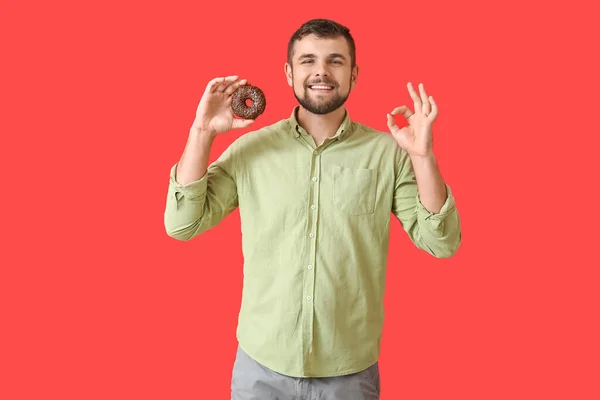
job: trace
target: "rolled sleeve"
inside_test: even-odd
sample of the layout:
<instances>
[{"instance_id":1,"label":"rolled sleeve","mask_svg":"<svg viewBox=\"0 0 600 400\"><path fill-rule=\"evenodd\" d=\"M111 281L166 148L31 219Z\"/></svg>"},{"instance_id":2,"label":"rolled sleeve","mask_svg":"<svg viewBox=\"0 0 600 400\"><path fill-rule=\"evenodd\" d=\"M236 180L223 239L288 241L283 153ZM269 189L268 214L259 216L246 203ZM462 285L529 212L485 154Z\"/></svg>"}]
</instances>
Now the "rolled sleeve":
<instances>
[{"instance_id":1,"label":"rolled sleeve","mask_svg":"<svg viewBox=\"0 0 600 400\"><path fill-rule=\"evenodd\" d=\"M184 184L178 183L176 175L177 163L170 168L168 191L164 216L164 224L168 236L180 240L187 241L203 233L219 224L222 220L238 206L238 201L236 183L232 173L230 150L226 150L218 160L208 166L206 173L198 180Z\"/></svg>"},{"instance_id":2,"label":"rolled sleeve","mask_svg":"<svg viewBox=\"0 0 600 400\"><path fill-rule=\"evenodd\" d=\"M418 192L416 198L416 207L418 231L416 233L415 237L418 246L436 257L444 258L449 257L455 254L459 247L461 242L461 231L460 220L456 205L455 198L449 185L445 184L447 193L447 197L439 212L434 213L426 209L420 200Z\"/></svg>"},{"instance_id":3,"label":"rolled sleeve","mask_svg":"<svg viewBox=\"0 0 600 400\"><path fill-rule=\"evenodd\" d=\"M421 202L419 194L417 192L416 199L417 217L420 222L427 223L432 231L438 236L443 236L443 229L445 220L456 210L455 200L449 185L445 183L447 197L439 212L435 213L428 210Z\"/></svg>"},{"instance_id":4,"label":"rolled sleeve","mask_svg":"<svg viewBox=\"0 0 600 400\"><path fill-rule=\"evenodd\" d=\"M178 204L184 197L190 200L197 199L202 197L206 195L207 187L207 173L201 179L186 184L182 184L177 181L176 176L177 164L172 166L170 173L170 188L175 199Z\"/></svg>"},{"instance_id":5,"label":"rolled sleeve","mask_svg":"<svg viewBox=\"0 0 600 400\"><path fill-rule=\"evenodd\" d=\"M449 185L445 184L447 197L439 212L434 213L425 208L420 199L417 184L410 160L405 153L399 153L396 172L397 176L392 211L400 221L411 240L417 247L438 258L446 258L455 254L461 243L462 237L460 220L456 204L456 199Z\"/></svg>"}]
</instances>

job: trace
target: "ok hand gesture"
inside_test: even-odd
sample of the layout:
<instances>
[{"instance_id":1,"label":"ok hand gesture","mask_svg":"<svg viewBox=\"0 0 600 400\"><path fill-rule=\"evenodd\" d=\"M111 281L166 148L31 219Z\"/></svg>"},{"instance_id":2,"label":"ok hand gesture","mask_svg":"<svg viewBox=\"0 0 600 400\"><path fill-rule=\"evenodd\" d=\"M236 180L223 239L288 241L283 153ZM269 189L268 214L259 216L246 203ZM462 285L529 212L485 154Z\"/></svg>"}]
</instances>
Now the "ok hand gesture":
<instances>
[{"instance_id":1,"label":"ok hand gesture","mask_svg":"<svg viewBox=\"0 0 600 400\"><path fill-rule=\"evenodd\" d=\"M414 113L405 105L395 108L392 112L387 114L387 123L390 131L400 147L406 151L411 157L415 156L420 157L428 157L433 155L432 136L432 124L436 119L438 112L437 105L431 96L427 96L423 84L419 84L420 93L420 97L416 92L410 81L407 86L410 95L414 102ZM402 114L408 122L408 126L401 128L397 126L393 116L398 114Z\"/></svg>"}]
</instances>

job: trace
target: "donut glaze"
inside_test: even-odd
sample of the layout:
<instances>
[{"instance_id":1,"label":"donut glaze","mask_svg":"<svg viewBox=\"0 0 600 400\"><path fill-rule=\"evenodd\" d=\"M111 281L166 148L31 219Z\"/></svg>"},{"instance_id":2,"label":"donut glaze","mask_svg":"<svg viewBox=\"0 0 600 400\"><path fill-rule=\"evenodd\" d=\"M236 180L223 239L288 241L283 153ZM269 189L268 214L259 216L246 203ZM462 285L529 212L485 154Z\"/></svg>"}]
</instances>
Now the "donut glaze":
<instances>
[{"instance_id":1,"label":"donut glaze","mask_svg":"<svg viewBox=\"0 0 600 400\"><path fill-rule=\"evenodd\" d=\"M249 85L242 85L232 94L232 102L231 106L234 113L241 118L246 119L254 119L264 112L266 105L265 95L261 89L255 86ZM251 106L247 106L246 102L249 98L252 102Z\"/></svg>"}]
</instances>

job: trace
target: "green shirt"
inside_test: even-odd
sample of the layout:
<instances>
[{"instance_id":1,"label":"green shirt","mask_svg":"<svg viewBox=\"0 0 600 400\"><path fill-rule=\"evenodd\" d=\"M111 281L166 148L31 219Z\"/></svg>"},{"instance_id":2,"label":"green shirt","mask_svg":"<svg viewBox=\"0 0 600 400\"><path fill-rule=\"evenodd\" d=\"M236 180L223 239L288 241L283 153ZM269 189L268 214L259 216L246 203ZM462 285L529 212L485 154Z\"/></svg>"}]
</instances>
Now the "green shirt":
<instances>
[{"instance_id":1,"label":"green shirt","mask_svg":"<svg viewBox=\"0 0 600 400\"><path fill-rule=\"evenodd\" d=\"M410 158L389 133L380 132L351 120L348 113L336 134L317 147L314 140L296 121L297 106L289 118L240 136L210 165L206 174L197 181L182 186L175 179L176 164L171 169L164 221L168 236L180 240L190 240L215 226L237 207L240 215L244 264L242 301L238 321L237 338L242 349L261 364L282 374L298 377L318 377L342 375L363 370L378 360L384 312L383 301L391 214L395 215L415 246L437 257L449 257L455 253L461 242L460 222L452 193L447 184L447 200L438 214L428 212L420 202Z\"/></svg>"}]
</instances>

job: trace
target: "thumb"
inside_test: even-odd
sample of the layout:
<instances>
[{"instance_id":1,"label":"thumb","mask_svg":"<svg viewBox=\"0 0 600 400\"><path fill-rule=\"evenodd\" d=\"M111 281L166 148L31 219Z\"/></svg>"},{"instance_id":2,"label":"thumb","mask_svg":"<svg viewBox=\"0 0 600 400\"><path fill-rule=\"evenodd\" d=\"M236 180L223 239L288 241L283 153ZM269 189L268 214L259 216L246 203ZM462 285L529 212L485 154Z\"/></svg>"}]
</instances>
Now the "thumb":
<instances>
[{"instance_id":1,"label":"thumb","mask_svg":"<svg viewBox=\"0 0 600 400\"><path fill-rule=\"evenodd\" d=\"M239 129L247 127L253 123L254 123L254 120L250 119L236 119L234 118L232 126L233 129Z\"/></svg>"}]
</instances>

